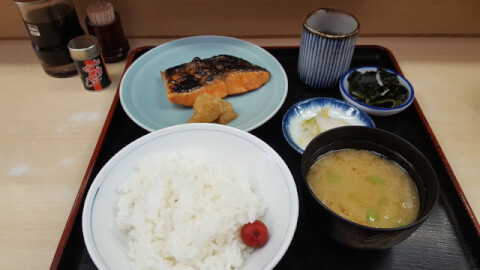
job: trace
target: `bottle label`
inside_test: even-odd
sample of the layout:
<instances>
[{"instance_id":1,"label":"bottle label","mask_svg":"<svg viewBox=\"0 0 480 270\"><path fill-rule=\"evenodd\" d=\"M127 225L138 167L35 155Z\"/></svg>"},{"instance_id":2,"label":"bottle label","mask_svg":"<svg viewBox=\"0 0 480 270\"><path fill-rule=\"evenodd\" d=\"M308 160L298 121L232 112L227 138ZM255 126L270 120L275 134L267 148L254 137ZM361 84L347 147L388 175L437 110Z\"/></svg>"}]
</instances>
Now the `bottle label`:
<instances>
[{"instance_id":1,"label":"bottle label","mask_svg":"<svg viewBox=\"0 0 480 270\"><path fill-rule=\"evenodd\" d=\"M29 31L32 36L36 36L40 37L40 33L39 29L37 25L29 24L27 24L27 27Z\"/></svg>"},{"instance_id":2,"label":"bottle label","mask_svg":"<svg viewBox=\"0 0 480 270\"><path fill-rule=\"evenodd\" d=\"M77 68L81 75L84 86L85 89L90 90L95 90L93 91L101 90L107 87L111 82L103 61L100 54L98 57L91 59L83 61L76 61Z\"/></svg>"},{"instance_id":3,"label":"bottle label","mask_svg":"<svg viewBox=\"0 0 480 270\"><path fill-rule=\"evenodd\" d=\"M67 11L59 11L63 16L54 20L42 22L32 21L24 21L27 30L31 37L34 46L46 51L51 48L60 46L65 47L72 38L84 34L84 32L80 25L76 12L70 8L69 13L64 13ZM63 5L58 5L53 7L51 12L57 11L62 8L58 7ZM48 13L50 9L41 9L37 12ZM65 9L69 8L67 5Z\"/></svg>"}]
</instances>

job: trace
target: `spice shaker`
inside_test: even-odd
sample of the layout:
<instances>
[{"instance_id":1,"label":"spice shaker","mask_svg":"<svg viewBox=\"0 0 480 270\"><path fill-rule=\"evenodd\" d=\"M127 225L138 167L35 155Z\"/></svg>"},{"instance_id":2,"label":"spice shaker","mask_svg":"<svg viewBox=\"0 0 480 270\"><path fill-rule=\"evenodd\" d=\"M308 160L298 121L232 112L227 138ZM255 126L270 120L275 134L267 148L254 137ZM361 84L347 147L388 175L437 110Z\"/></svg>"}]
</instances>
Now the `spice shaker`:
<instances>
[{"instance_id":1,"label":"spice shaker","mask_svg":"<svg viewBox=\"0 0 480 270\"><path fill-rule=\"evenodd\" d=\"M67 45L72 38L85 34L81 27L72 0L15 0L32 42L32 46L46 73L54 77L67 77L77 75L77 71L75 65L70 57Z\"/></svg>"},{"instance_id":2,"label":"spice shaker","mask_svg":"<svg viewBox=\"0 0 480 270\"><path fill-rule=\"evenodd\" d=\"M110 85L111 81L107 71L99 44L96 37L91 35L82 35L71 40L68 45L71 57L74 61L82 80L85 89L95 91L101 90Z\"/></svg>"},{"instance_id":3,"label":"spice shaker","mask_svg":"<svg viewBox=\"0 0 480 270\"><path fill-rule=\"evenodd\" d=\"M130 47L128 41L125 36L122 27L120 16L114 9L113 5L109 2L105 1L99 1L90 4L87 8L87 16L85 20L89 34L96 36L101 47L104 58L107 63L111 63L119 61L123 59L127 56Z\"/></svg>"}]
</instances>

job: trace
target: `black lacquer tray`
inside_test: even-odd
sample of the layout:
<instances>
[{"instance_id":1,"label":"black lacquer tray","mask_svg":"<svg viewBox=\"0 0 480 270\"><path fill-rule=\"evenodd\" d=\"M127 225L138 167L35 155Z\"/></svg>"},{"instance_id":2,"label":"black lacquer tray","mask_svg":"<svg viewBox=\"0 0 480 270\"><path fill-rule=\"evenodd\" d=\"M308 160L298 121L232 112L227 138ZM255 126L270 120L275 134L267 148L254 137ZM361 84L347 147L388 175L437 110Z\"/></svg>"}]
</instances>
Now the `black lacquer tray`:
<instances>
[{"instance_id":1,"label":"black lacquer tray","mask_svg":"<svg viewBox=\"0 0 480 270\"><path fill-rule=\"evenodd\" d=\"M305 213L302 201L301 156L289 146L282 134L281 124L282 118L287 109L298 101L317 96L341 97L338 89L316 91L305 86L299 79L296 72L298 48L269 48L269 52L277 58L287 73L289 84L288 94L284 104L273 118L251 132L273 147L287 163L296 181L300 200L300 209L297 229L290 247L275 269L480 269L480 227L471 210L445 157L436 140L417 102L398 115L386 117L373 117L377 127L397 134L409 141L425 154L434 167L440 183L440 198L430 217L411 237L402 243L388 250L374 251L355 250L342 246L319 234L315 229L316 224ZM130 120L119 103L118 90L74 204L50 269L97 269L91 260L84 244L81 225L81 214L85 197L91 183L104 164L118 151L129 143L147 132ZM401 72L393 56L387 49L376 46L357 46L351 66L381 66ZM138 57L152 47L141 47L132 52L127 63L127 67Z\"/></svg>"}]
</instances>

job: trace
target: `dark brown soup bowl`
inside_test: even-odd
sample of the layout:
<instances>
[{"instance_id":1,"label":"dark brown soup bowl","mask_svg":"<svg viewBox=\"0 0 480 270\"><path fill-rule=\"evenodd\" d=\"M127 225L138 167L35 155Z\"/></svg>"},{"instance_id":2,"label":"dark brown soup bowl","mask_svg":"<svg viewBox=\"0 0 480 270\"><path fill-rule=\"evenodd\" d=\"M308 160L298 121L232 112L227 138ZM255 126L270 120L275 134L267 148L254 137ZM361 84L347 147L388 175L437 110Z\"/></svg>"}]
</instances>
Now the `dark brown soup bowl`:
<instances>
[{"instance_id":1,"label":"dark brown soup bowl","mask_svg":"<svg viewBox=\"0 0 480 270\"><path fill-rule=\"evenodd\" d=\"M364 249L387 249L407 239L429 216L439 196L439 187L436 175L430 163L420 151L407 141L396 135L380 129L357 126L347 126L333 129L322 133L312 140L304 151L301 164L302 168L304 193L303 198L307 211L318 229L342 244L355 248ZM378 228L361 225L348 220L338 215L323 204L314 194L307 183L306 178L308 171L318 158L328 152L343 149L357 149L373 151L395 162L405 169L416 184L419 195L420 205L419 213L415 222L401 227L393 228Z\"/></svg>"}]
</instances>

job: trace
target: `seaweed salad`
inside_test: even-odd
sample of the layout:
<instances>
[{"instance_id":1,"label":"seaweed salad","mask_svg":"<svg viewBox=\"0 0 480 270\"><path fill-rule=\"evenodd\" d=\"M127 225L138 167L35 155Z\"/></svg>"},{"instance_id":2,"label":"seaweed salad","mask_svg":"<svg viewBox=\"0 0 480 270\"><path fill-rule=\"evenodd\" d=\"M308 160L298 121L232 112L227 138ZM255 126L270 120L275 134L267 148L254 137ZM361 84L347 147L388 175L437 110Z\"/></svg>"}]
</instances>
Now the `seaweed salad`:
<instances>
[{"instance_id":1,"label":"seaweed salad","mask_svg":"<svg viewBox=\"0 0 480 270\"><path fill-rule=\"evenodd\" d=\"M406 87L400 84L400 82L396 74L391 73L384 68L380 68L375 71L368 71L364 73L357 71L352 72L347 79L349 83L349 93L357 100L367 105L385 108L394 108L404 103L409 98L409 93Z\"/></svg>"}]
</instances>

